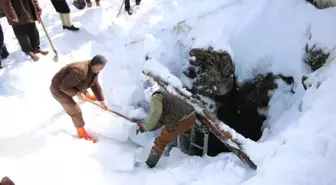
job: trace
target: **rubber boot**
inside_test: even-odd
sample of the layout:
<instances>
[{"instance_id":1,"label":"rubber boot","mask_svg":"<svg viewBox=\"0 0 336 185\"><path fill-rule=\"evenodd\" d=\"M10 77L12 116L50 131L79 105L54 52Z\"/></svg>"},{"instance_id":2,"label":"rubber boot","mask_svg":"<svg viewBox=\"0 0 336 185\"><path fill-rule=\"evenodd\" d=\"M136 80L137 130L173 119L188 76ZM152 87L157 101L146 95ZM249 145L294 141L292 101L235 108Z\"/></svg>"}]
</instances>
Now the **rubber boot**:
<instances>
[{"instance_id":1,"label":"rubber boot","mask_svg":"<svg viewBox=\"0 0 336 185\"><path fill-rule=\"evenodd\" d=\"M84 127L79 127L81 128L77 128L77 132L79 137L89 141L93 141L91 142L95 143L97 142L97 139L92 137L88 135Z\"/></svg>"},{"instance_id":2,"label":"rubber boot","mask_svg":"<svg viewBox=\"0 0 336 185\"><path fill-rule=\"evenodd\" d=\"M3 44L2 48L1 49L1 53L0 51L1 55L1 59L6 59L9 55L9 53L5 45Z\"/></svg>"},{"instance_id":3,"label":"rubber boot","mask_svg":"<svg viewBox=\"0 0 336 185\"><path fill-rule=\"evenodd\" d=\"M134 14L133 13L132 9L130 8L125 8L125 11L130 15Z\"/></svg>"},{"instance_id":4,"label":"rubber boot","mask_svg":"<svg viewBox=\"0 0 336 185\"><path fill-rule=\"evenodd\" d=\"M152 168L156 166L162 155L163 154L158 154L152 149L150 153L148 159L147 157L146 163L149 168Z\"/></svg>"}]
</instances>

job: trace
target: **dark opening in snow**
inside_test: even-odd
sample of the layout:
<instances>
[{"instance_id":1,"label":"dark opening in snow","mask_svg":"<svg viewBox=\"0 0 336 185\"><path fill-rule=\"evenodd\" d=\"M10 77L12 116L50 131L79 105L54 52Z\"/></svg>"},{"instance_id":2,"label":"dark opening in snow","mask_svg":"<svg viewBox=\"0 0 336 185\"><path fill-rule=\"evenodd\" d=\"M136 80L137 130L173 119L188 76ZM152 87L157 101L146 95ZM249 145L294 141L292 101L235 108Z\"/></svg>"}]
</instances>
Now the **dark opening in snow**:
<instances>
[{"instance_id":1,"label":"dark opening in snow","mask_svg":"<svg viewBox=\"0 0 336 185\"><path fill-rule=\"evenodd\" d=\"M209 97L216 102L217 112L217 117L232 128L245 137L255 141L259 140L262 134L261 127L266 118L266 114L269 100L269 91L278 88L274 79L281 78L288 84L293 84L293 77L285 77L281 75L273 75L272 73L264 74L260 74L256 76L251 80L238 85L235 79L233 61L228 53L224 51L214 51L212 47L207 50L203 49L193 49L189 52L191 57L189 69L184 74L194 81L193 88L189 90L193 93ZM210 132L208 140L208 150L207 154L214 157L220 153L230 151ZM181 138L185 153L193 155L202 155L202 150L194 147L190 147L190 134ZM204 133L197 127L194 131L195 137L193 142L203 147L204 139Z\"/></svg>"}]
</instances>

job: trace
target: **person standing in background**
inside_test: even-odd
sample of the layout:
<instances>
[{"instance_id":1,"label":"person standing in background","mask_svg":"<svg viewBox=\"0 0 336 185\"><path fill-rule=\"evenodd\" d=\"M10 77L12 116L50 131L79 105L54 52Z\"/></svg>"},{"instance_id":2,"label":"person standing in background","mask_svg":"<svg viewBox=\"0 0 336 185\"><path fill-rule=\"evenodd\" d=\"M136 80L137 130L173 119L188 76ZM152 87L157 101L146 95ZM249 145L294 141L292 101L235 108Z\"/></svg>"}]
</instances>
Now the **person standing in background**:
<instances>
[{"instance_id":1,"label":"person standing in background","mask_svg":"<svg viewBox=\"0 0 336 185\"><path fill-rule=\"evenodd\" d=\"M35 21L41 22L41 17L42 10L39 5L37 0L0 0L0 7L4 12L9 24L12 26L13 30L22 50L25 54L30 56L34 61L38 61L40 59L38 55L35 54L39 53L46 56L49 52L40 49L40 42L39 33L36 26Z\"/></svg>"},{"instance_id":2,"label":"person standing in background","mask_svg":"<svg viewBox=\"0 0 336 185\"><path fill-rule=\"evenodd\" d=\"M67 0L51 0L52 3L57 13L58 12L62 21L63 29L66 29L72 31L78 31L79 29L72 24L72 20L70 14L70 9L66 1Z\"/></svg>"},{"instance_id":3,"label":"person standing in background","mask_svg":"<svg viewBox=\"0 0 336 185\"><path fill-rule=\"evenodd\" d=\"M0 57L1 55L0 60L0 69L2 69L1 63L3 59L6 59L9 55L9 53L4 43L4 38L3 31L0 23Z\"/></svg>"}]
</instances>

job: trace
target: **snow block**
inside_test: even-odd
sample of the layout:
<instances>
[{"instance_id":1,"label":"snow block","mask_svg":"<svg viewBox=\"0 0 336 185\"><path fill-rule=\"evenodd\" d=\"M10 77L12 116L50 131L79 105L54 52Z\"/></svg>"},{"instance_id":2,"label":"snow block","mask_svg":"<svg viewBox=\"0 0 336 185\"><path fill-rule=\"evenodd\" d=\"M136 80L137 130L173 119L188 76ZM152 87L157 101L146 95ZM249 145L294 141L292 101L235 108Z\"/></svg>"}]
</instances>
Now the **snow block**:
<instances>
[{"instance_id":1,"label":"snow block","mask_svg":"<svg viewBox=\"0 0 336 185\"><path fill-rule=\"evenodd\" d=\"M129 139L136 143L137 144L141 146L145 146L153 140L153 138L154 138L160 134L161 130L160 128L158 131L153 132L149 132L139 133L137 136L136 133L136 125L135 125L131 127L129 133Z\"/></svg>"},{"instance_id":2,"label":"snow block","mask_svg":"<svg viewBox=\"0 0 336 185\"><path fill-rule=\"evenodd\" d=\"M108 30L110 24L106 24L110 22L109 20L112 16L111 15L111 11L100 9L102 8L89 8L91 9L86 9L86 12L82 15L81 20L82 25L85 30L91 34L95 36L97 36Z\"/></svg>"},{"instance_id":3,"label":"snow block","mask_svg":"<svg viewBox=\"0 0 336 185\"><path fill-rule=\"evenodd\" d=\"M183 88L183 84L182 83L176 76L172 75L168 69L157 61L155 58L151 58L144 63L144 65L143 69L144 73L147 73L160 74L160 78L161 77L167 81L168 83L177 88L184 94L188 96L191 96L191 93Z\"/></svg>"},{"instance_id":4,"label":"snow block","mask_svg":"<svg viewBox=\"0 0 336 185\"><path fill-rule=\"evenodd\" d=\"M144 52L149 55L156 58L159 58L163 52L164 50L165 52L164 46L162 44L161 40L156 39L152 34L148 34L145 36L144 45Z\"/></svg>"}]
</instances>

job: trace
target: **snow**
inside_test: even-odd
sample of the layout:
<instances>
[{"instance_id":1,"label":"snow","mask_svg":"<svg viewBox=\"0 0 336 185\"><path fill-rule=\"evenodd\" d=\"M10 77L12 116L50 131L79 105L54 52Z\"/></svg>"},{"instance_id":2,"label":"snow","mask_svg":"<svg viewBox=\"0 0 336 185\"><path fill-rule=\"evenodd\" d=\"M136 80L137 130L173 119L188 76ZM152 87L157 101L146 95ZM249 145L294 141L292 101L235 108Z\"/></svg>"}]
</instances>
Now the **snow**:
<instances>
[{"instance_id":1,"label":"snow","mask_svg":"<svg viewBox=\"0 0 336 185\"><path fill-rule=\"evenodd\" d=\"M334 83L336 79L335 49L326 66L313 73L309 73L302 61L305 45L317 45L331 51L336 44L336 8L318 10L304 0L281 1L277 0L206 0L186 0L182 1L158 0L144 0L133 16L126 16L124 12L116 19L117 10L120 6L120 1L114 0L101 2L102 7L82 10L77 10L71 5L73 23L82 29L77 33L62 30L60 21L49 0L40 0L43 21L60 55L59 63L52 62L53 53L41 26L38 24L41 40L41 47L48 49L51 53L47 56L41 56L40 62L33 62L23 55L12 30L4 18L0 21L5 33L5 42L11 54L3 63L4 69L0 70L0 110L1 114L0 131L0 176L10 176L16 184L32 184L36 185L49 184L101 184L153 185L158 183L173 185L187 184L198 185L208 184L245 185L267 184L306 185L311 184L334 185L336 181L336 141L335 92ZM145 78L141 70L152 70L170 79L172 83L182 87L182 83L176 79L181 77L188 61L188 50L192 47L207 47L213 45L217 49L228 49L235 62L237 75L240 81L251 78L256 72L271 72L294 76L296 83L293 87L296 93L289 94L290 87L279 82L279 89L274 92L269 107L267 124L268 126L259 142L247 142L246 152L258 166L258 170L254 172L233 154L221 154L215 157L201 157L184 155L180 150L173 148L170 157L163 157L155 169L149 169L143 164L133 168L133 161L144 161L153 143L153 137L160 132L135 136L135 124L88 103L80 102L88 132L98 138L98 142L94 144L72 137L77 134L70 119L50 94L49 89L51 77L64 65L74 61L88 60L96 54L103 54L109 61L99 78L109 107L129 117L146 117L146 111L137 106L143 100L142 83ZM306 92L301 85L301 78L305 74L313 84ZM152 56L151 60L145 61L146 54Z\"/></svg>"}]
</instances>

